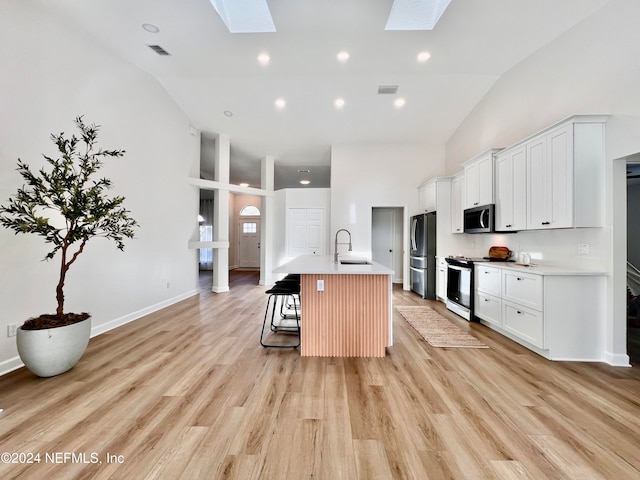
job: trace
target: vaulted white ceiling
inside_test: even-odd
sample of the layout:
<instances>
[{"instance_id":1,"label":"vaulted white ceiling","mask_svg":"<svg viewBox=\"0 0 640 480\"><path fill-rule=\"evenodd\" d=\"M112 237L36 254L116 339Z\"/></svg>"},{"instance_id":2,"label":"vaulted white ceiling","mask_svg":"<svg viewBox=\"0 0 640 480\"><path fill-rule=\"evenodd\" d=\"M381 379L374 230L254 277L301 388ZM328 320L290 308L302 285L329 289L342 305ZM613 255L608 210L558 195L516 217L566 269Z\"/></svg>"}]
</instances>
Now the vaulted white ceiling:
<instances>
[{"instance_id":1,"label":"vaulted white ceiling","mask_svg":"<svg viewBox=\"0 0 640 480\"><path fill-rule=\"evenodd\" d=\"M432 31L384 31L393 0L267 0L277 33L230 33L209 0L40 0L41 7L73 29L96 39L100 44L155 77L204 135L228 134L231 139L234 183L245 180L255 186L258 160L266 155L272 155L281 171L296 171L295 167L329 164L330 145L349 143L422 143L441 146L446 141L502 74L606 4L610 0L453 0ZM397 95L378 95L380 85L399 85ZM432 57L425 63L416 62L417 53L428 50ZM337 62L336 54L343 49L351 55L346 63ZM263 67L256 59L263 52L269 53L270 63ZM159 45L171 55L159 56L147 45ZM393 108L393 99L403 97L407 102L402 109ZM273 104L278 97L286 100L286 107L279 111ZM143 30L142 23L158 26L158 34ZM340 96L345 102L343 109L335 109L334 100Z\"/></svg>"}]
</instances>

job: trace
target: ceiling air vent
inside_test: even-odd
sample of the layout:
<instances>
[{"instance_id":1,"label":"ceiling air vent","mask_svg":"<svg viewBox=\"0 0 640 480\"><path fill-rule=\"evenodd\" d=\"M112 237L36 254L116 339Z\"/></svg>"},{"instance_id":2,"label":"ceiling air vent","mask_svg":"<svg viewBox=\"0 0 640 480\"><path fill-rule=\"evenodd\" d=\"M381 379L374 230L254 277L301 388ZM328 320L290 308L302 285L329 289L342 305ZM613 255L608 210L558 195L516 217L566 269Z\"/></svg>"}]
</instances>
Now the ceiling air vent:
<instances>
[{"instance_id":1,"label":"ceiling air vent","mask_svg":"<svg viewBox=\"0 0 640 480\"><path fill-rule=\"evenodd\" d=\"M396 94L398 90L398 85L382 85L378 87L378 94Z\"/></svg>"},{"instance_id":2,"label":"ceiling air vent","mask_svg":"<svg viewBox=\"0 0 640 480\"><path fill-rule=\"evenodd\" d=\"M148 45L149 47L150 48L156 52L157 54L165 56L169 56L170 54L160 46L158 45Z\"/></svg>"}]
</instances>

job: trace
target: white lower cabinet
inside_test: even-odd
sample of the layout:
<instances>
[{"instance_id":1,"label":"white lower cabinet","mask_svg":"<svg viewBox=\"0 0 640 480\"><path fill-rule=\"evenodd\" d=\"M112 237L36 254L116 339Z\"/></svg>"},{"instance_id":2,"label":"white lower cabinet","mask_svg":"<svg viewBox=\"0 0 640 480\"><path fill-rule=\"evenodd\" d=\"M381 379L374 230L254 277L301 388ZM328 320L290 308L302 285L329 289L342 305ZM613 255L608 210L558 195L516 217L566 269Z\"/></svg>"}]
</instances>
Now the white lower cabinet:
<instances>
[{"instance_id":1,"label":"white lower cabinet","mask_svg":"<svg viewBox=\"0 0 640 480\"><path fill-rule=\"evenodd\" d=\"M603 361L605 355L603 291L605 287L605 277L603 273L564 272L552 267L534 274L512 266L507 267L478 263L474 267L475 290L474 295L474 314L482 323L541 355L553 360Z\"/></svg>"},{"instance_id":2,"label":"white lower cabinet","mask_svg":"<svg viewBox=\"0 0 640 480\"><path fill-rule=\"evenodd\" d=\"M499 327L501 326L502 310L502 303L500 297L493 296L476 290L475 297L475 315L488 323Z\"/></svg>"},{"instance_id":3,"label":"white lower cabinet","mask_svg":"<svg viewBox=\"0 0 640 480\"><path fill-rule=\"evenodd\" d=\"M502 314L503 328L507 331L529 343L539 348L544 348L543 325L543 313L505 300L503 300L502 309Z\"/></svg>"},{"instance_id":4,"label":"white lower cabinet","mask_svg":"<svg viewBox=\"0 0 640 480\"><path fill-rule=\"evenodd\" d=\"M542 311L543 307L543 276L506 270L502 270L502 293L501 295L503 300L508 300L516 304L536 310Z\"/></svg>"},{"instance_id":5,"label":"white lower cabinet","mask_svg":"<svg viewBox=\"0 0 640 480\"><path fill-rule=\"evenodd\" d=\"M474 267L474 275L476 288L474 302L474 312L476 316L495 326L500 327L502 314L501 309L501 286L502 280L501 273L501 269L482 264L476 264Z\"/></svg>"},{"instance_id":6,"label":"white lower cabinet","mask_svg":"<svg viewBox=\"0 0 640 480\"><path fill-rule=\"evenodd\" d=\"M447 291L447 264L445 258L437 258L436 265L436 294L437 298L446 303Z\"/></svg>"}]
</instances>

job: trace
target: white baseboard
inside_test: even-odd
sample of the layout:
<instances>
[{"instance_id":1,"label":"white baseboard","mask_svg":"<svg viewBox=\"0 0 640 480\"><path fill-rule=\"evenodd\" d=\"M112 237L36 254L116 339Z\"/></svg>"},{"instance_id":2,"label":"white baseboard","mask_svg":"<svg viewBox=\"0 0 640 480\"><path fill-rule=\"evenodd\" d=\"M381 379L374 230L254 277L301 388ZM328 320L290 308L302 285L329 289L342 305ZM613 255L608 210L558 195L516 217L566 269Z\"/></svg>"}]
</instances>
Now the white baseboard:
<instances>
[{"instance_id":1,"label":"white baseboard","mask_svg":"<svg viewBox=\"0 0 640 480\"><path fill-rule=\"evenodd\" d=\"M149 314L157 311L172 305L186 299L199 294L199 290L193 290L158 303L111 321L104 323L92 328L91 338L138 319Z\"/></svg>"},{"instance_id":2,"label":"white baseboard","mask_svg":"<svg viewBox=\"0 0 640 480\"><path fill-rule=\"evenodd\" d=\"M11 358L0 363L0 376L4 375L24 366L18 355L15 357Z\"/></svg>"},{"instance_id":3,"label":"white baseboard","mask_svg":"<svg viewBox=\"0 0 640 480\"><path fill-rule=\"evenodd\" d=\"M609 352L605 352L605 357L604 361L608 364L613 366L624 367L631 367L629 360L629 356L626 354L614 354Z\"/></svg>"},{"instance_id":4,"label":"white baseboard","mask_svg":"<svg viewBox=\"0 0 640 480\"><path fill-rule=\"evenodd\" d=\"M92 328L91 334L91 338L136 320L149 314L157 311L196 295L200 293L199 290L193 290L158 303L111 321L104 323ZM0 363L0 376L4 375L24 366L18 355Z\"/></svg>"}]
</instances>

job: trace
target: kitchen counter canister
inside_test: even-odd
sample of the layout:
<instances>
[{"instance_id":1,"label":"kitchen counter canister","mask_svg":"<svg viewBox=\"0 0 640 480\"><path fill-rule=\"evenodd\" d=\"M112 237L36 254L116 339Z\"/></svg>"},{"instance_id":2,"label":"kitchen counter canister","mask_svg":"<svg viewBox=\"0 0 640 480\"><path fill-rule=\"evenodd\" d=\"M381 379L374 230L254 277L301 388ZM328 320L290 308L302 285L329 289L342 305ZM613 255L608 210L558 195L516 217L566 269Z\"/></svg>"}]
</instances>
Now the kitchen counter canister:
<instances>
[{"instance_id":1,"label":"kitchen counter canister","mask_svg":"<svg viewBox=\"0 0 640 480\"><path fill-rule=\"evenodd\" d=\"M302 356L339 357L385 357L386 348L392 345L392 270L374 262L366 264L335 264L333 256L317 256L309 255L297 257L289 262L274 269L273 273L300 273L301 287L300 295L301 305L301 343L300 350ZM354 257L340 257L353 262L365 261Z\"/></svg>"}]
</instances>

